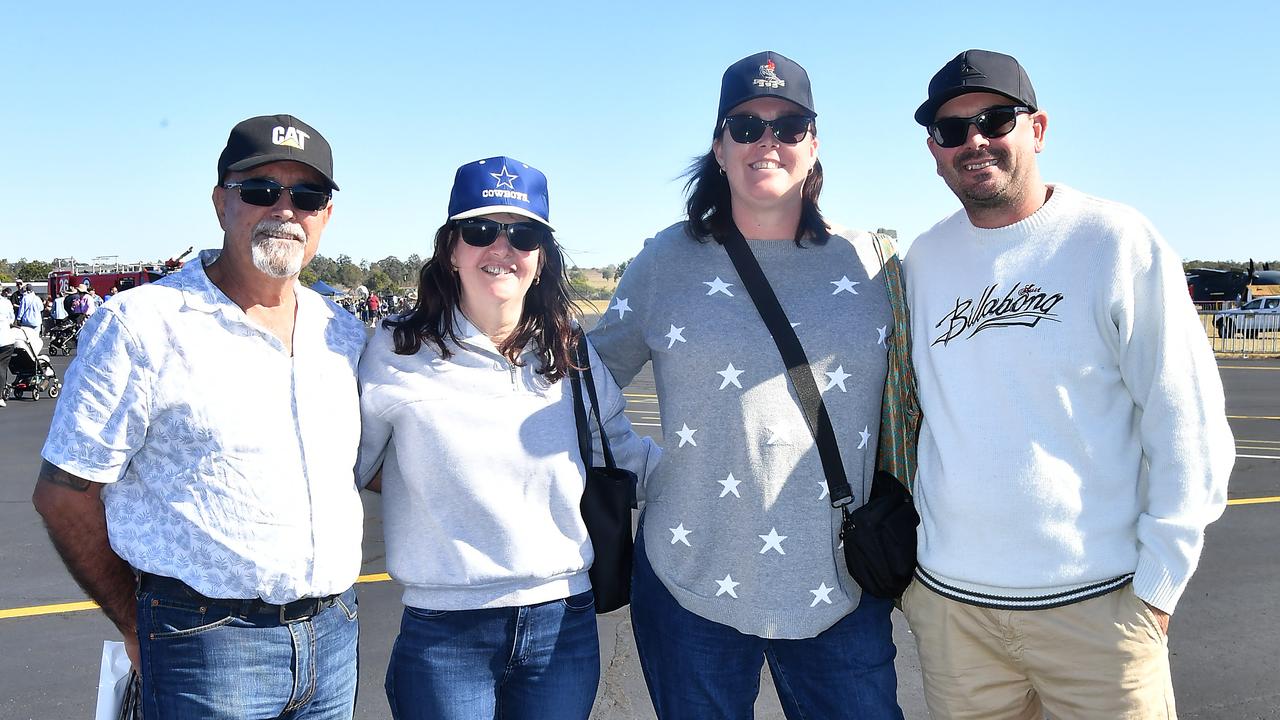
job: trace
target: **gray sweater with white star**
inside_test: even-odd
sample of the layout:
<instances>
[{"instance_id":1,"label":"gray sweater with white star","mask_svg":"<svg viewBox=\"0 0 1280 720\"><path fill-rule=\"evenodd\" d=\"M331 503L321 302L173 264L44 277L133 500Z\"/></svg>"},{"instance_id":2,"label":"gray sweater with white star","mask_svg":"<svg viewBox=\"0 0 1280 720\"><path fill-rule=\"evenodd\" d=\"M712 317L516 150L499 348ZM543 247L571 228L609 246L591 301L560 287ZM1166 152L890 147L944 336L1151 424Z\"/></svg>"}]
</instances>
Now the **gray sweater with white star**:
<instances>
[{"instance_id":1,"label":"gray sweater with white star","mask_svg":"<svg viewBox=\"0 0 1280 720\"><path fill-rule=\"evenodd\" d=\"M814 637L856 608L861 590L848 575L838 542L839 512L831 508L819 455L776 347L722 245L693 239L682 222L657 234L628 267L608 310L590 338L617 381L625 387L648 360L653 363L664 437L664 459L643 489L645 550L656 573L681 606L698 615L760 637L789 639ZM873 476L881 400L887 365L886 331L893 325L883 277L870 234L838 230L826 245L798 247L790 240L748 241L803 345L833 424L856 506L864 502Z\"/></svg>"}]
</instances>

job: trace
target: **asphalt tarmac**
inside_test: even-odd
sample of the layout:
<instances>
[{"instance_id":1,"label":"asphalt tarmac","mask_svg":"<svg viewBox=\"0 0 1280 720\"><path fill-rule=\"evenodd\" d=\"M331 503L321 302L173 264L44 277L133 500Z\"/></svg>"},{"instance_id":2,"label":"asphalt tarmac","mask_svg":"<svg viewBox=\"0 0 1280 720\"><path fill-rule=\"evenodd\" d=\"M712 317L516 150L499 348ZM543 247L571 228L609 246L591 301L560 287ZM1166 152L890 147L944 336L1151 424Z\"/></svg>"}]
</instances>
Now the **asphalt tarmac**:
<instances>
[{"instance_id":1,"label":"asphalt tarmac","mask_svg":"<svg viewBox=\"0 0 1280 720\"><path fill-rule=\"evenodd\" d=\"M1170 645L1179 716L1185 720L1272 720L1280 719L1280 492L1280 360L1220 360L1238 455L1230 486L1231 504L1221 519L1209 527L1200 566L1180 604L1171 626ZM60 611L52 606L85 600L53 550L29 499L39 466L39 453L56 400L12 400L0 412L0 611L0 719L92 718L102 640L115 638L114 629L97 610ZM361 650L360 689L356 717L365 720L389 718L382 686L387 657L398 628L401 608L397 586L376 577L386 569L378 497L365 493L366 525L363 572L374 577L360 584ZM616 720L654 717L636 659L626 610L600 617L603 674L593 718ZM900 613L893 614L898 647L899 698L907 719L927 718L914 644ZM651 374L646 371L629 389L629 414L639 433L661 438ZM757 707L757 718L783 718L766 670ZM65 373L68 358L53 359L60 376Z\"/></svg>"}]
</instances>

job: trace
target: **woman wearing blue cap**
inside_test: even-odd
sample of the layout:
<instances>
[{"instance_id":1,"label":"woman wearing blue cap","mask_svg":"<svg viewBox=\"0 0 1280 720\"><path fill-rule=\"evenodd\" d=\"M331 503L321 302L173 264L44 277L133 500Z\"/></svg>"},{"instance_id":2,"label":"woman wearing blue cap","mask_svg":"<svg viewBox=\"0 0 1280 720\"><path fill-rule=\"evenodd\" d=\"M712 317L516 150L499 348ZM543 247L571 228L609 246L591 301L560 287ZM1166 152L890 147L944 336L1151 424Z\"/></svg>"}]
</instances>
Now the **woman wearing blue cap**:
<instances>
[{"instance_id":1,"label":"woman wearing blue cap","mask_svg":"<svg viewBox=\"0 0 1280 720\"><path fill-rule=\"evenodd\" d=\"M546 178L537 169L510 158L494 157L464 165L456 174L446 223L436 232L434 253L421 270L417 302L411 312L383 321L359 364L363 429L357 472L361 481L382 492L388 570L404 588L405 611L387 671L386 691L396 719L588 718L600 676L596 619L588 571L593 551L578 507L585 486L571 393L563 381L575 355L575 327L562 255L549 224ZM589 348L606 433L618 463L643 478L660 453L650 440L636 436L624 414L625 402L615 382Z\"/></svg>"},{"instance_id":2,"label":"woman wearing blue cap","mask_svg":"<svg viewBox=\"0 0 1280 720\"><path fill-rule=\"evenodd\" d=\"M804 68L778 53L764 52L742 59L725 71L711 149L689 169L687 220L658 233L629 265L606 315L590 337L615 378L625 385L651 360L662 413L665 455L645 487L645 505L636 550L631 612L638 653L659 719L751 718L766 659L787 718L899 718L889 601L864 592L848 574L840 538L842 512L831 505L836 495L774 338L728 252L743 247L756 259L785 316L776 327L791 326L802 347L839 447L834 467L844 467L851 509L864 504L874 475L891 346L905 355L887 289L893 251L868 233L829 226L817 207L823 179L810 85Z\"/></svg>"}]
</instances>

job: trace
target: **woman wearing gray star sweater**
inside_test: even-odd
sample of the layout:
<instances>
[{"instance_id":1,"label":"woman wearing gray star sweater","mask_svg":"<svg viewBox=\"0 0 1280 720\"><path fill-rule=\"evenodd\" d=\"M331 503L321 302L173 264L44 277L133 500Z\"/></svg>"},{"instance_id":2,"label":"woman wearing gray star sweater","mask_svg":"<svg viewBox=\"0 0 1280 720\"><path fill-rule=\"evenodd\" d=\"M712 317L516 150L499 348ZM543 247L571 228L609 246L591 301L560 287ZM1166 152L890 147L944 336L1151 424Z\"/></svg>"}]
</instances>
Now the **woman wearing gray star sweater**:
<instances>
[{"instance_id":1,"label":"woman wearing gray star sweater","mask_svg":"<svg viewBox=\"0 0 1280 720\"><path fill-rule=\"evenodd\" d=\"M631 614L639 655L658 718L751 718L763 662L767 659L787 718L899 718L889 602L862 593L847 572L839 541L840 512L831 507L821 461L779 353L722 244L737 226L758 261L800 339L834 428L856 507L864 502L873 477L887 365L887 336L894 325L879 257L870 234L830 227L817 209L822 177L812 97L804 68L777 53L763 52L732 64L724 75L712 149L689 170L688 220L657 233L628 267L607 313L590 337L606 365L624 387L649 360L653 363L664 433L664 460L643 488L645 504L636 556Z\"/></svg>"}]
</instances>

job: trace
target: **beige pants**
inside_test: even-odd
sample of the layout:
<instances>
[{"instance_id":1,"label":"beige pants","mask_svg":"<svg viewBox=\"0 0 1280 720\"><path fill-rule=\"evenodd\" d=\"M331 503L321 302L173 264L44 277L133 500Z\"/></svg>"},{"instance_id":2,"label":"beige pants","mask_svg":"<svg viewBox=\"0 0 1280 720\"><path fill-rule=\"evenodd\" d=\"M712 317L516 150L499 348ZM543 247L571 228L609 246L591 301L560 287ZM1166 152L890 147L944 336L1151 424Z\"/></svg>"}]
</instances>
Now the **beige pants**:
<instances>
[{"instance_id":1,"label":"beige pants","mask_svg":"<svg viewBox=\"0 0 1280 720\"><path fill-rule=\"evenodd\" d=\"M1131 585L1089 600L1046 610L997 610L960 603L942 596L913 581L903 598L902 607L917 641L927 704L934 720L1039 720L1046 714L1060 720L1172 720L1176 717L1166 638L1150 610L1134 593Z\"/></svg>"}]
</instances>

